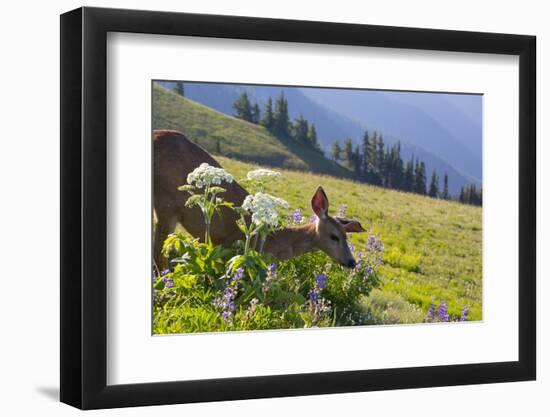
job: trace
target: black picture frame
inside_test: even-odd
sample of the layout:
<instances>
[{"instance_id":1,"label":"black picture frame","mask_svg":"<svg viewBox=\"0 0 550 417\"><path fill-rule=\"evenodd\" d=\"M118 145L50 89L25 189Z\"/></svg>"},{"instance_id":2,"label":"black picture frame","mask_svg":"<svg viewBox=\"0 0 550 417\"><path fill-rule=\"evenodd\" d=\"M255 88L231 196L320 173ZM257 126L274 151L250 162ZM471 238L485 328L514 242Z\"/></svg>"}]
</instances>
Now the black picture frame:
<instances>
[{"instance_id":1,"label":"black picture frame","mask_svg":"<svg viewBox=\"0 0 550 417\"><path fill-rule=\"evenodd\" d=\"M532 36L273 19L97 8L85 7L63 14L61 18L61 353L61 401L82 409L105 408L351 392L534 380L536 376L536 217L536 38ZM106 38L108 32L122 32L328 44L517 55L519 59L519 314L519 361L507 362L265 376L107 386L106 300L107 188Z\"/></svg>"}]
</instances>

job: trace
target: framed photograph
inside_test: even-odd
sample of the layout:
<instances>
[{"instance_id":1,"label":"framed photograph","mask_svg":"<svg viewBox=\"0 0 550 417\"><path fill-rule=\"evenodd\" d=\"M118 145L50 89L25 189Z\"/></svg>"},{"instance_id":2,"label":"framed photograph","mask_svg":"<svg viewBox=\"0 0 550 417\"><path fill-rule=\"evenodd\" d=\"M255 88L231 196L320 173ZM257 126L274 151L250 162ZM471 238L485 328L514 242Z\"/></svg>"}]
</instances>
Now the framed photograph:
<instances>
[{"instance_id":1,"label":"framed photograph","mask_svg":"<svg viewBox=\"0 0 550 417\"><path fill-rule=\"evenodd\" d=\"M536 250L535 37L531 36L241 17L92 8L81 8L61 15L61 402L87 409L533 380L536 376L535 257Z\"/></svg>"}]
</instances>

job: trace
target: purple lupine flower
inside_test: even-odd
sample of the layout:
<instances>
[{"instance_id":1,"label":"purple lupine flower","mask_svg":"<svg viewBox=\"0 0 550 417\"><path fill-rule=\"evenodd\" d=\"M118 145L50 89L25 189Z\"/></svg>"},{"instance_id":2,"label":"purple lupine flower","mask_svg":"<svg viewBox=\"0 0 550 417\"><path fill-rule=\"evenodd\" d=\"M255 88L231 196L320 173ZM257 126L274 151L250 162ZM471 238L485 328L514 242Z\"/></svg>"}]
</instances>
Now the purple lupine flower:
<instances>
[{"instance_id":1,"label":"purple lupine flower","mask_svg":"<svg viewBox=\"0 0 550 417\"><path fill-rule=\"evenodd\" d=\"M262 290L265 296L270 289L273 282L277 275L277 265L274 263L270 263L267 267L267 272L265 281L262 286Z\"/></svg>"},{"instance_id":2,"label":"purple lupine flower","mask_svg":"<svg viewBox=\"0 0 550 417\"><path fill-rule=\"evenodd\" d=\"M427 315L427 319L429 322L433 322L435 317L435 305L431 303L429 307L428 313Z\"/></svg>"},{"instance_id":3,"label":"purple lupine flower","mask_svg":"<svg viewBox=\"0 0 550 417\"><path fill-rule=\"evenodd\" d=\"M349 244L348 242L348 246L351 252L352 250L352 253L355 249L355 245L350 242Z\"/></svg>"},{"instance_id":4,"label":"purple lupine flower","mask_svg":"<svg viewBox=\"0 0 550 417\"><path fill-rule=\"evenodd\" d=\"M444 301L442 301L439 306L437 310L437 316L441 322L448 322L449 320L449 315L447 309L447 303Z\"/></svg>"},{"instance_id":5,"label":"purple lupine flower","mask_svg":"<svg viewBox=\"0 0 550 417\"><path fill-rule=\"evenodd\" d=\"M222 296L217 298L214 303L217 308L221 309L222 317L226 323L230 322L233 316L235 308L234 299L236 295L235 292L235 288L231 286L226 287Z\"/></svg>"},{"instance_id":6,"label":"purple lupine flower","mask_svg":"<svg viewBox=\"0 0 550 417\"><path fill-rule=\"evenodd\" d=\"M316 287L320 289L325 289L327 284L327 276L324 274L318 274L315 278L316 283Z\"/></svg>"},{"instance_id":7,"label":"purple lupine flower","mask_svg":"<svg viewBox=\"0 0 550 417\"><path fill-rule=\"evenodd\" d=\"M462 314L459 320L460 321L467 321L467 317L469 313L469 309L470 307L469 305L465 305L462 310Z\"/></svg>"},{"instance_id":8,"label":"purple lupine flower","mask_svg":"<svg viewBox=\"0 0 550 417\"><path fill-rule=\"evenodd\" d=\"M214 305L221 310L221 314L223 319L227 323L231 322L234 314L235 309L235 305L234 301L237 295L238 288L241 284L241 281L244 277L244 268L237 268L234 273L229 280L227 287L224 290L223 295L219 297L214 300Z\"/></svg>"},{"instance_id":9,"label":"purple lupine flower","mask_svg":"<svg viewBox=\"0 0 550 417\"><path fill-rule=\"evenodd\" d=\"M312 223L316 222L318 218L317 215L314 214L310 216L309 222Z\"/></svg>"},{"instance_id":10,"label":"purple lupine flower","mask_svg":"<svg viewBox=\"0 0 550 417\"><path fill-rule=\"evenodd\" d=\"M293 221L295 224L299 224L302 223L303 218L302 213L300 208L296 208L293 213L292 215Z\"/></svg>"},{"instance_id":11,"label":"purple lupine flower","mask_svg":"<svg viewBox=\"0 0 550 417\"><path fill-rule=\"evenodd\" d=\"M232 281L236 283L236 285L239 285L244 276L244 268L240 267L235 270L235 272L231 278Z\"/></svg>"},{"instance_id":12,"label":"purple lupine flower","mask_svg":"<svg viewBox=\"0 0 550 417\"><path fill-rule=\"evenodd\" d=\"M314 288L314 289L310 291L309 295L309 299L313 302L315 302L319 299L320 295L319 290L318 288Z\"/></svg>"},{"instance_id":13,"label":"purple lupine flower","mask_svg":"<svg viewBox=\"0 0 550 417\"><path fill-rule=\"evenodd\" d=\"M166 276L162 278L163 283L164 281L165 288L171 288L175 286L175 284L172 278Z\"/></svg>"},{"instance_id":14,"label":"purple lupine flower","mask_svg":"<svg viewBox=\"0 0 550 417\"><path fill-rule=\"evenodd\" d=\"M170 271L167 267L166 269L164 269L160 272L162 277L163 274L164 275L168 274Z\"/></svg>"},{"instance_id":15,"label":"purple lupine flower","mask_svg":"<svg viewBox=\"0 0 550 417\"><path fill-rule=\"evenodd\" d=\"M341 205L338 212L338 216L342 217L346 214L347 206L348 205L345 204Z\"/></svg>"},{"instance_id":16,"label":"purple lupine flower","mask_svg":"<svg viewBox=\"0 0 550 417\"><path fill-rule=\"evenodd\" d=\"M374 235L373 234L369 235L367 242L369 251L370 250L374 250L375 249L376 239Z\"/></svg>"},{"instance_id":17,"label":"purple lupine flower","mask_svg":"<svg viewBox=\"0 0 550 417\"><path fill-rule=\"evenodd\" d=\"M270 275L275 275L276 273L277 266L276 263L270 263L267 267L267 274Z\"/></svg>"},{"instance_id":18,"label":"purple lupine flower","mask_svg":"<svg viewBox=\"0 0 550 417\"><path fill-rule=\"evenodd\" d=\"M373 271L373 268L369 265L367 265L364 271L365 277L366 278L368 278L371 274L372 276Z\"/></svg>"}]
</instances>

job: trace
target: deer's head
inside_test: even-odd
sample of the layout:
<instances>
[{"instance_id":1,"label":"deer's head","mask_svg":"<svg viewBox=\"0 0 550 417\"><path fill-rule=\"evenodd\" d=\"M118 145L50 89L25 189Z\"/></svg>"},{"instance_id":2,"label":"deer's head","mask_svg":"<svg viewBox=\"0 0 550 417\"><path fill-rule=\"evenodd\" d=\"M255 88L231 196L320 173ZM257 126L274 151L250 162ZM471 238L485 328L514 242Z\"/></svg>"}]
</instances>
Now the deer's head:
<instances>
[{"instance_id":1,"label":"deer's head","mask_svg":"<svg viewBox=\"0 0 550 417\"><path fill-rule=\"evenodd\" d=\"M332 217L328 214L329 204L328 198L322 187L319 187L312 198L311 204L313 210L317 216L316 227L316 244L318 248L324 252L334 260L345 267L354 268L356 264L355 260L348 245L346 233L363 232L365 231L358 221L337 217Z\"/></svg>"}]
</instances>

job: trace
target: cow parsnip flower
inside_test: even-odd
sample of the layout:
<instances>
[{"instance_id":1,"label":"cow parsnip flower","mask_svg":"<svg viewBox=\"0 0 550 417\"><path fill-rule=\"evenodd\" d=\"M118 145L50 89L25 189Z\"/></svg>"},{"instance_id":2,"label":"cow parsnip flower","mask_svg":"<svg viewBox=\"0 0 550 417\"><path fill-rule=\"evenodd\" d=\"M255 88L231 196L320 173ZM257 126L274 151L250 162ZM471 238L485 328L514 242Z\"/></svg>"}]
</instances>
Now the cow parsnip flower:
<instances>
[{"instance_id":1,"label":"cow parsnip flower","mask_svg":"<svg viewBox=\"0 0 550 417\"><path fill-rule=\"evenodd\" d=\"M190 173L189 173L187 177L187 181L189 184L193 184L198 188L208 187L212 185L220 185L224 181L228 183L233 183L234 177L222 168L214 167L206 163L202 163L202 164Z\"/></svg>"},{"instance_id":2,"label":"cow parsnip flower","mask_svg":"<svg viewBox=\"0 0 550 417\"><path fill-rule=\"evenodd\" d=\"M288 208L288 203L284 200L265 193L258 192L253 196L248 194L243 203L242 208L248 211L251 215L252 223L258 226L266 225L276 227L279 221L279 216L278 209L283 208Z\"/></svg>"},{"instance_id":3,"label":"cow parsnip flower","mask_svg":"<svg viewBox=\"0 0 550 417\"><path fill-rule=\"evenodd\" d=\"M272 170L261 168L247 172L247 179L250 180L256 180L256 181L260 180L276 178L280 177L281 175L280 173Z\"/></svg>"}]
</instances>

